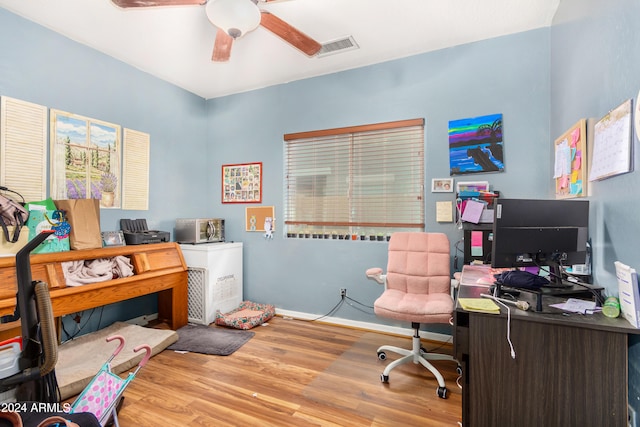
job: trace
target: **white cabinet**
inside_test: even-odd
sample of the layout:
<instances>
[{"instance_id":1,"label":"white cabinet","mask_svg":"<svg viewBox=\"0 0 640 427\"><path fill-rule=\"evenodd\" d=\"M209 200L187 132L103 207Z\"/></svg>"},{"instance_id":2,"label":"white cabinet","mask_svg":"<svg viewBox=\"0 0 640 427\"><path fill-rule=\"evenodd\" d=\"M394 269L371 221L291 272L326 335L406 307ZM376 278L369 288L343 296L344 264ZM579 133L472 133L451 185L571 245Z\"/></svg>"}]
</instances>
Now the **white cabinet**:
<instances>
[{"instance_id":1,"label":"white cabinet","mask_svg":"<svg viewBox=\"0 0 640 427\"><path fill-rule=\"evenodd\" d=\"M216 311L219 310L223 313L231 311L238 307L242 301L243 295L243 269L242 246L241 241L231 243L183 244L180 245L186 263L188 267L188 321L192 323L205 324L207 325L215 321Z\"/></svg>"}]
</instances>

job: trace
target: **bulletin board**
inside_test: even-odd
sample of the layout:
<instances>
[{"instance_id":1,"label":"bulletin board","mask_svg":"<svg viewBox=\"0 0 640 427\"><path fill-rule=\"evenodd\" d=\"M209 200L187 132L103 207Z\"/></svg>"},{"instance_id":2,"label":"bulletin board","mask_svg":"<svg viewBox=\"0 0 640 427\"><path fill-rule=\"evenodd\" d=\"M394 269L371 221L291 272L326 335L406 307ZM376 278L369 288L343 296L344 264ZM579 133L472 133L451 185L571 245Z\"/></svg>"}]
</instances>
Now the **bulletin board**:
<instances>
[{"instance_id":1,"label":"bulletin board","mask_svg":"<svg viewBox=\"0 0 640 427\"><path fill-rule=\"evenodd\" d=\"M271 218L272 225L271 231L275 230L274 206L261 206L257 207L246 207L246 231L265 231L265 221L267 218Z\"/></svg>"},{"instance_id":2,"label":"bulletin board","mask_svg":"<svg viewBox=\"0 0 640 427\"><path fill-rule=\"evenodd\" d=\"M586 119L581 119L558 138L555 140L554 147L555 158L554 161L554 169L555 191L556 199L561 199L583 197L587 196L587 148Z\"/></svg>"}]
</instances>

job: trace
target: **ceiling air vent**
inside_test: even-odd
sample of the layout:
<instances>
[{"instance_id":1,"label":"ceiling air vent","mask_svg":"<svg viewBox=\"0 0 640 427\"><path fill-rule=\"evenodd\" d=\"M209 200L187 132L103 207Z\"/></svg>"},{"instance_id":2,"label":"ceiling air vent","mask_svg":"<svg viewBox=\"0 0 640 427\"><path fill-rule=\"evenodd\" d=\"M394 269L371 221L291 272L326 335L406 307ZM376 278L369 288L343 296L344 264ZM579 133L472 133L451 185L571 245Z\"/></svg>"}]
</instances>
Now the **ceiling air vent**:
<instances>
[{"instance_id":1,"label":"ceiling air vent","mask_svg":"<svg viewBox=\"0 0 640 427\"><path fill-rule=\"evenodd\" d=\"M359 47L355 40L352 36L346 37L330 41L322 44L320 51L315 55L318 57L322 57L351 50L359 49Z\"/></svg>"}]
</instances>

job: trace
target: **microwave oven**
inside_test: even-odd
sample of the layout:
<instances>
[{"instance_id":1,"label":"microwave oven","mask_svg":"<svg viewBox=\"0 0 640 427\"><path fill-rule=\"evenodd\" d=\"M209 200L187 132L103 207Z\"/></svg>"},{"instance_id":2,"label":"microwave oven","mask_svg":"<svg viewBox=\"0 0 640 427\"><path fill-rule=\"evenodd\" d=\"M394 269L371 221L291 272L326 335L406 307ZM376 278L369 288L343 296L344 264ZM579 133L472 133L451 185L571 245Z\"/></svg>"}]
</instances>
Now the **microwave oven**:
<instances>
[{"instance_id":1,"label":"microwave oven","mask_svg":"<svg viewBox=\"0 0 640 427\"><path fill-rule=\"evenodd\" d=\"M224 219L216 218L182 218L176 219L175 232L175 240L179 243L188 243L192 244L218 242L225 242L224 227Z\"/></svg>"}]
</instances>

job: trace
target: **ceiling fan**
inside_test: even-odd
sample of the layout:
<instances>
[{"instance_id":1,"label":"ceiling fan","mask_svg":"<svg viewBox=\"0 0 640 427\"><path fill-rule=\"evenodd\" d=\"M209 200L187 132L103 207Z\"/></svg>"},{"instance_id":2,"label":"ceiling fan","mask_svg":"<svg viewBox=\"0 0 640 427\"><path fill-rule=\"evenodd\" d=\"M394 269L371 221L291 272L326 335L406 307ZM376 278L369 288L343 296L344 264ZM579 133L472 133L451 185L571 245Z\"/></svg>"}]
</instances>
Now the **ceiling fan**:
<instances>
[{"instance_id":1,"label":"ceiling fan","mask_svg":"<svg viewBox=\"0 0 640 427\"><path fill-rule=\"evenodd\" d=\"M263 27L302 52L309 56L315 55L321 48L321 44L268 11L262 10L257 6L258 2L267 3L279 0L123 0L110 0L117 6L125 9L129 8L196 5L206 5L206 14L210 22L218 28L213 49L212 60L216 62L225 62L229 60L234 40L245 35L259 26Z\"/></svg>"}]
</instances>

